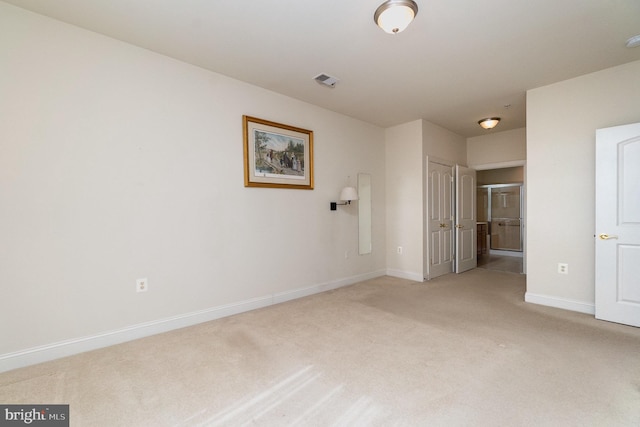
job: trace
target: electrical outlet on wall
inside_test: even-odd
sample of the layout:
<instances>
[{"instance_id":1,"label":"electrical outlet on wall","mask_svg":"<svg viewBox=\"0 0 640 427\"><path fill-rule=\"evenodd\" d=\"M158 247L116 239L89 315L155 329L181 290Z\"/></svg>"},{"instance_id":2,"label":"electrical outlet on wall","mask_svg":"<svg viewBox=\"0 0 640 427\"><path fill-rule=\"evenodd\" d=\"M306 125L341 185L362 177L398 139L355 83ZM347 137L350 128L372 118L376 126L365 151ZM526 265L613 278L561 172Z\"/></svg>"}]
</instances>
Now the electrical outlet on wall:
<instances>
[{"instance_id":1,"label":"electrical outlet on wall","mask_svg":"<svg viewBox=\"0 0 640 427\"><path fill-rule=\"evenodd\" d=\"M148 289L148 279L146 278L136 279L136 292L146 292Z\"/></svg>"},{"instance_id":2,"label":"electrical outlet on wall","mask_svg":"<svg viewBox=\"0 0 640 427\"><path fill-rule=\"evenodd\" d=\"M568 274L568 264L566 263L558 263L558 273L561 274Z\"/></svg>"}]
</instances>

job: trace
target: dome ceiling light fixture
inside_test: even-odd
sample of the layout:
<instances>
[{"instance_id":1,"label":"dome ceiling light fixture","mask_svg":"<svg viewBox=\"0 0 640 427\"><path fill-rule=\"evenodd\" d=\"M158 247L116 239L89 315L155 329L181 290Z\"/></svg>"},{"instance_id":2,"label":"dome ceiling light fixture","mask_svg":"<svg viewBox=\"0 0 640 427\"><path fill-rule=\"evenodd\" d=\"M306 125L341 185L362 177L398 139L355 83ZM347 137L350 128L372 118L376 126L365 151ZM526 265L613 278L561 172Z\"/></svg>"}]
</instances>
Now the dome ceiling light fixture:
<instances>
[{"instance_id":1,"label":"dome ceiling light fixture","mask_svg":"<svg viewBox=\"0 0 640 427\"><path fill-rule=\"evenodd\" d=\"M635 35L627 40L625 44L627 48L632 48L640 46L640 35Z\"/></svg>"},{"instance_id":2,"label":"dome ceiling light fixture","mask_svg":"<svg viewBox=\"0 0 640 427\"><path fill-rule=\"evenodd\" d=\"M396 34L403 31L412 21L418 13L418 5L412 0L387 0L377 8L374 14L374 20L377 25L386 32L390 34Z\"/></svg>"},{"instance_id":3,"label":"dome ceiling light fixture","mask_svg":"<svg viewBox=\"0 0 640 427\"><path fill-rule=\"evenodd\" d=\"M478 121L478 124L483 128L488 130L491 129L495 128L497 126L501 119L500 117L492 117L490 118L485 118Z\"/></svg>"}]
</instances>

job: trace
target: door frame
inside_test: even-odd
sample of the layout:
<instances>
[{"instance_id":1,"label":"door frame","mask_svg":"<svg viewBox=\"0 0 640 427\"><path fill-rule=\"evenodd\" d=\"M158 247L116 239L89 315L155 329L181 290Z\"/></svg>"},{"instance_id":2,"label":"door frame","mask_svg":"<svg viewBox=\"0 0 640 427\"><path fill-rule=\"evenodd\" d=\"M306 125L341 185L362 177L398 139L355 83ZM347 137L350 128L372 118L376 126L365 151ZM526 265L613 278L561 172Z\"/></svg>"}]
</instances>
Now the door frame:
<instances>
[{"instance_id":1,"label":"door frame","mask_svg":"<svg viewBox=\"0 0 640 427\"><path fill-rule=\"evenodd\" d=\"M477 171L493 169L501 169L522 166L523 170L522 197L522 225L523 269L522 274L526 274L527 270L527 193L527 169L526 160L519 160L515 161L502 162L486 164L472 164L467 166Z\"/></svg>"}]
</instances>

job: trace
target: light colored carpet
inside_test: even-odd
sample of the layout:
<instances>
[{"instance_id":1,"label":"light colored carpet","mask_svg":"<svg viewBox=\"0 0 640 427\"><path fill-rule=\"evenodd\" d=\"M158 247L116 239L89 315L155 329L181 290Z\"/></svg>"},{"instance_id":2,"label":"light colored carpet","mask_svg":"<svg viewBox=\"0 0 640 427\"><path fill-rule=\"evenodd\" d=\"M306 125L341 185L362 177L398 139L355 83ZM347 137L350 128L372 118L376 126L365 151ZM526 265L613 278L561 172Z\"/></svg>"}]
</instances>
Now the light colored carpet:
<instances>
[{"instance_id":1,"label":"light colored carpet","mask_svg":"<svg viewBox=\"0 0 640 427\"><path fill-rule=\"evenodd\" d=\"M320 426L640 426L640 329L595 320L592 316L523 303L525 275L477 269L460 275L452 274L423 283L384 277L314 296L88 353L0 374L0 403L70 403L71 426L196 426L201 425Z\"/></svg>"}]
</instances>

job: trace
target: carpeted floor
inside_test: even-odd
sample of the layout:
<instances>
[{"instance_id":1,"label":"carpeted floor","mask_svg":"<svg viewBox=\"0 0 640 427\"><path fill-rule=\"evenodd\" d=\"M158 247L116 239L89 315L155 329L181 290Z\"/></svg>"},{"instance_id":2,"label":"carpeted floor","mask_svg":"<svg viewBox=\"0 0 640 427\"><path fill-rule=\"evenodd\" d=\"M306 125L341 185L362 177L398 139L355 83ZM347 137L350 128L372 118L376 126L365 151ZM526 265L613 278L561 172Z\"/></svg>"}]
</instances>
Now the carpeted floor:
<instances>
[{"instance_id":1,"label":"carpeted floor","mask_svg":"<svg viewBox=\"0 0 640 427\"><path fill-rule=\"evenodd\" d=\"M592 316L524 303L525 275L478 269L459 275L450 274L425 283L383 277L314 296L63 359L0 374L0 403L70 403L71 426L197 426L201 425L324 426L640 426L640 329L595 320Z\"/></svg>"}]
</instances>

